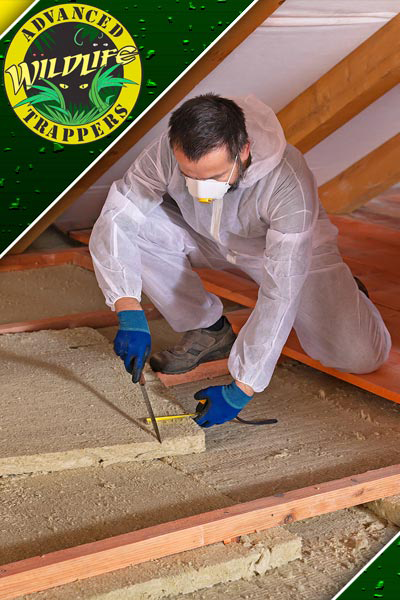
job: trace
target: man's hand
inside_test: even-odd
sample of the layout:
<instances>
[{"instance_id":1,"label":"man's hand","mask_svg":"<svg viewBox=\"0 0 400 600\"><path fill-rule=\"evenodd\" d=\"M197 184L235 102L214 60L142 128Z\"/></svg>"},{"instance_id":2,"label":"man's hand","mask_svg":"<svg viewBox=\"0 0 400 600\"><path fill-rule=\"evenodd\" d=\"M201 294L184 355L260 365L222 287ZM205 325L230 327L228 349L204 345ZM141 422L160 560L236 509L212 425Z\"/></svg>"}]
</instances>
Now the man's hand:
<instances>
[{"instance_id":1,"label":"man's hand","mask_svg":"<svg viewBox=\"0 0 400 600\"><path fill-rule=\"evenodd\" d=\"M236 382L232 381L230 385L216 386L212 386L199 391L193 396L197 400L201 400L196 409L197 415L194 420L201 426L206 428L229 421L235 418L246 404L251 400L253 394L249 395L240 389ZM245 386L250 389L249 386Z\"/></svg>"},{"instance_id":2,"label":"man's hand","mask_svg":"<svg viewBox=\"0 0 400 600\"><path fill-rule=\"evenodd\" d=\"M114 340L114 351L124 362L126 370L131 373L133 382L137 383L140 379L144 365L150 353L151 347L151 337L146 317L143 310L122 310L117 313L119 321L119 329Z\"/></svg>"}]
</instances>

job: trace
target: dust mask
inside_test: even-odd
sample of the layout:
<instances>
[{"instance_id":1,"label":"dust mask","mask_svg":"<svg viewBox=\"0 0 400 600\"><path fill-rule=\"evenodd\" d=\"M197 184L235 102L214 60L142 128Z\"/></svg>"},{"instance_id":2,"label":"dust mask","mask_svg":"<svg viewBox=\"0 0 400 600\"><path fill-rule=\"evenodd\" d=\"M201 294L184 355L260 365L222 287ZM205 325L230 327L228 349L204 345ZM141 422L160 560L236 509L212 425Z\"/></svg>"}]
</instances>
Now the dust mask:
<instances>
[{"instance_id":1,"label":"dust mask","mask_svg":"<svg viewBox=\"0 0 400 600\"><path fill-rule=\"evenodd\" d=\"M225 194L228 190L230 185L230 179L236 164L237 156L236 157L227 182L223 182L213 179L200 180L187 177L185 177L187 187L190 194L201 203L210 203L214 200L222 199Z\"/></svg>"}]
</instances>

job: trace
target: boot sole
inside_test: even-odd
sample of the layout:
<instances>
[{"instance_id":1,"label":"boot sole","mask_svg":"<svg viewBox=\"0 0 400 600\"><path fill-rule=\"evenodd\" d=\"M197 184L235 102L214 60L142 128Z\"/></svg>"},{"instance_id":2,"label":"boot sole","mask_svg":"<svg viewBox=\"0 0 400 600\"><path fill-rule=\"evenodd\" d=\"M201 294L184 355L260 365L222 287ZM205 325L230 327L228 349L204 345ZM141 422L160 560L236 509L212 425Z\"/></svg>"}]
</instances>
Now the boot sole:
<instances>
[{"instance_id":1,"label":"boot sole","mask_svg":"<svg viewBox=\"0 0 400 600\"><path fill-rule=\"evenodd\" d=\"M176 370L163 370L155 371L165 374L183 374L189 372L193 370L198 366L203 363L223 358L226 358L229 354L234 342L228 347L224 347L213 352L208 355L203 357L193 365L188 368L184 369Z\"/></svg>"}]
</instances>

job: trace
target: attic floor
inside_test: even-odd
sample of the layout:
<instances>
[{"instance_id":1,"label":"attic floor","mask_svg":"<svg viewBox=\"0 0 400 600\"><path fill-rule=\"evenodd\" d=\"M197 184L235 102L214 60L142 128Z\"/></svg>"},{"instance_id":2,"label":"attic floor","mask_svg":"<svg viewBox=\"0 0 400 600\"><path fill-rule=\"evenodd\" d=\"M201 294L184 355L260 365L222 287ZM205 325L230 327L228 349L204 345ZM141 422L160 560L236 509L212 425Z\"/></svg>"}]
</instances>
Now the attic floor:
<instances>
[{"instance_id":1,"label":"attic floor","mask_svg":"<svg viewBox=\"0 0 400 600\"><path fill-rule=\"evenodd\" d=\"M400 462L400 406L338 380L292 360L286 360L277 366L269 389L256 397L243 413L247 418L277 417L277 425L254 427L232 423L206 430L206 453L191 456L156 459L147 463L138 462L122 465L96 466L52 473L8 477L1 480L0 508L3 512L1 534L7 543L2 545L3 563L101 538L215 508L309 485ZM329 600L398 530L362 507L340 511L289 525L285 529L300 536L303 541L302 558L246 581L224 583L188 594L174 596L183 600L213 600L217 598L263 600L267 598ZM166 347L179 337L161 318L150 323L153 340L153 352ZM195 405L192 393L210 384L210 380L173 387L176 398L186 409L192 411ZM110 327L97 330L111 342L115 334L115 328ZM58 598L51 590L34 596L41 600ZM96 597L88 589L73 597L85 599ZM230 381L226 377L213 380L212 385Z\"/></svg>"}]
</instances>

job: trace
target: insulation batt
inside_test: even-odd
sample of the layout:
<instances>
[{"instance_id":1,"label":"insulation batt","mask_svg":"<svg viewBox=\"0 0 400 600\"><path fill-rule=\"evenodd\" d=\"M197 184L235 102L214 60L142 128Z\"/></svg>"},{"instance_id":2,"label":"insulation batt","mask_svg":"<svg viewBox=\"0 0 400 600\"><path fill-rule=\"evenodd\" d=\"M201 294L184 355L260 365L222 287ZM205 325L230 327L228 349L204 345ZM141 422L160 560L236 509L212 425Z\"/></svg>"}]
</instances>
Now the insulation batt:
<instances>
[{"instance_id":1,"label":"insulation batt","mask_svg":"<svg viewBox=\"0 0 400 600\"><path fill-rule=\"evenodd\" d=\"M390 335L376 307L358 288L337 247L337 229L330 221L319 200L315 179L301 153L286 141L280 124L272 109L251 94L243 98L233 98L244 110L250 142L251 162L237 188L211 204L199 203L189 193L165 132L142 152L121 179L113 183L90 239L90 248L98 281L110 308L121 297L141 298L142 289L176 332L210 326L221 316L223 307L219 297L205 291L193 267L224 269L235 267L246 273L260 285L257 303L231 350L228 366L232 377L250 386L258 393L267 387L284 344L293 326L304 350L327 366L355 373L372 372L387 359L391 344Z\"/></svg>"}]
</instances>

